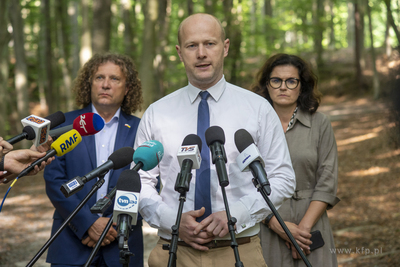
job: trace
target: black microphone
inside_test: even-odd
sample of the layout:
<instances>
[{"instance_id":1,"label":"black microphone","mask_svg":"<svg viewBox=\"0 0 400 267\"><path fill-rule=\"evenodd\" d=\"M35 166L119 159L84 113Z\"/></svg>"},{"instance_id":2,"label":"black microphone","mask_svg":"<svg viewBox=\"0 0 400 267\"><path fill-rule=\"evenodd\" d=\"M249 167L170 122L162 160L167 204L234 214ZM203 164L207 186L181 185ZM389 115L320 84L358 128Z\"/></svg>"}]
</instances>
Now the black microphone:
<instances>
[{"instance_id":1,"label":"black microphone","mask_svg":"<svg viewBox=\"0 0 400 267\"><path fill-rule=\"evenodd\" d=\"M114 169L114 170L122 168L126 166L132 162L134 151L133 147L124 147L119 149L111 154L106 162L100 166L88 173L82 177L78 176L63 184L60 189L66 197L68 197L74 194L82 189L85 183L97 177L107 174L109 170Z\"/></svg>"},{"instance_id":2,"label":"black microphone","mask_svg":"<svg viewBox=\"0 0 400 267\"><path fill-rule=\"evenodd\" d=\"M244 129L240 129L235 132L235 143L237 148L240 153L236 160L240 170L243 171L247 171L250 169L252 173L254 178L258 181L261 186L265 187L267 194L270 195L271 191L269 182L264 168L265 164L257 147L254 143L252 136Z\"/></svg>"},{"instance_id":3,"label":"black microphone","mask_svg":"<svg viewBox=\"0 0 400 267\"><path fill-rule=\"evenodd\" d=\"M163 147L161 143L155 140L150 140L145 142L137 148L133 156L133 162L137 164L131 170L138 171L141 169L145 171L151 170L156 167L159 163L163 156L164 151ZM95 205L90 209L92 213L104 213L112 203L112 199L114 198L116 191L116 187L114 187L107 195L97 201Z\"/></svg>"},{"instance_id":4,"label":"black microphone","mask_svg":"<svg viewBox=\"0 0 400 267\"><path fill-rule=\"evenodd\" d=\"M49 130L65 122L65 117L63 112L58 111L44 118L39 117L34 115L31 115L21 120L24 127L21 134L18 135L7 140L7 143L14 144L25 139L29 140L33 140L34 145L37 147L47 142Z\"/></svg>"},{"instance_id":5,"label":"black microphone","mask_svg":"<svg viewBox=\"0 0 400 267\"><path fill-rule=\"evenodd\" d=\"M224 147L225 139L224 131L221 127L217 126L212 126L207 129L205 133L205 138L208 146L209 146L212 156L212 163L215 164L217 173L219 180L220 186L225 187L230 184L229 182L225 164L226 164L227 160Z\"/></svg>"},{"instance_id":6,"label":"black microphone","mask_svg":"<svg viewBox=\"0 0 400 267\"><path fill-rule=\"evenodd\" d=\"M124 246L124 242L128 240L129 236L129 233L131 229L131 225L136 225L137 221L138 213L139 200L141 188L141 183L139 174L134 170L124 170L121 174L117 182L116 187L116 198L114 205L113 217L113 221L117 223L117 228L118 234L117 236L119 249L123 250Z\"/></svg>"},{"instance_id":7,"label":"black microphone","mask_svg":"<svg viewBox=\"0 0 400 267\"><path fill-rule=\"evenodd\" d=\"M202 143L201 139L198 135L192 134L188 134L184 139L181 147L180 147L177 155L179 163L181 167L181 172L177 174L177 178L174 190L182 194L189 191L189 187L192 176L191 169L199 169L201 164L201 153Z\"/></svg>"}]
</instances>

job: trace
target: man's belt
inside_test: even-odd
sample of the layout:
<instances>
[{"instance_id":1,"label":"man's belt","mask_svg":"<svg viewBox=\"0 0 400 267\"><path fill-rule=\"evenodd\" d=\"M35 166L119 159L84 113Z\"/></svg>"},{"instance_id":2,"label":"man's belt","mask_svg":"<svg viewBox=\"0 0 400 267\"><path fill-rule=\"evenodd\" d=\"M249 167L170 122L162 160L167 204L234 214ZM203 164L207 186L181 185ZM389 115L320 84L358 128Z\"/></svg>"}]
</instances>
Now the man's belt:
<instances>
[{"instance_id":1,"label":"man's belt","mask_svg":"<svg viewBox=\"0 0 400 267\"><path fill-rule=\"evenodd\" d=\"M204 246L210 249L212 248L216 248L223 247L231 246L232 241L230 240L214 240L204 244L200 244L198 245ZM250 243L250 238L252 237L242 237L240 238L236 238L236 241L238 245L247 244L245 243ZM190 247L192 246L188 244L183 241L178 241L178 245L183 246ZM172 241L162 238L161 236L160 239L170 243Z\"/></svg>"}]
</instances>

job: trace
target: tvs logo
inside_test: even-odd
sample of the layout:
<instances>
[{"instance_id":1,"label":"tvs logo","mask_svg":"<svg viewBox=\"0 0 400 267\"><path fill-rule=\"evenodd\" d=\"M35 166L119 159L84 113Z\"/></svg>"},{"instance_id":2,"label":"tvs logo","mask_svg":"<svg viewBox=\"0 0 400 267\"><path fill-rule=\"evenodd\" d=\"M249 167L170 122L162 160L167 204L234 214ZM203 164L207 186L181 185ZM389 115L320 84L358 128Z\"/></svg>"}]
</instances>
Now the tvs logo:
<instances>
[{"instance_id":1,"label":"tvs logo","mask_svg":"<svg viewBox=\"0 0 400 267\"><path fill-rule=\"evenodd\" d=\"M183 146L185 147L181 147L181 151L179 151L183 153L187 152L191 152L195 150L195 146Z\"/></svg>"},{"instance_id":2,"label":"tvs logo","mask_svg":"<svg viewBox=\"0 0 400 267\"><path fill-rule=\"evenodd\" d=\"M135 194L131 193L127 193L122 195L116 200L117 202L118 207L123 210L128 210L132 208L136 205L138 204L137 196Z\"/></svg>"}]
</instances>

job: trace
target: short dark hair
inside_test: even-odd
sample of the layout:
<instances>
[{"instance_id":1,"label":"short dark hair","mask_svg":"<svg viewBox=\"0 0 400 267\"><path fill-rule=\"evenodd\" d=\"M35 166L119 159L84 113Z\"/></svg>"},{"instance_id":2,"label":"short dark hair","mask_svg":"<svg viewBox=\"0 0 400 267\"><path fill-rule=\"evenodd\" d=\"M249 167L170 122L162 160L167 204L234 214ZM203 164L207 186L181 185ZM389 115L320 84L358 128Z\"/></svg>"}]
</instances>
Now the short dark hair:
<instances>
[{"instance_id":1,"label":"short dark hair","mask_svg":"<svg viewBox=\"0 0 400 267\"><path fill-rule=\"evenodd\" d=\"M305 111L309 111L311 114L317 111L321 100L321 95L317 87L317 83L318 79L312 70L311 65L298 56L280 53L270 57L264 64L257 74L255 83L251 86L251 90L264 97L273 105L272 101L267 88L268 81L273 70L277 66L290 65L297 68L301 84L301 90L297 102L298 107Z\"/></svg>"},{"instance_id":2,"label":"short dark hair","mask_svg":"<svg viewBox=\"0 0 400 267\"><path fill-rule=\"evenodd\" d=\"M136 69L132 59L126 56L112 53L103 53L101 54L96 54L80 69L77 77L74 82L73 90L76 94L76 104L81 107L85 107L91 103L91 89L93 76L97 71L99 66L108 62L114 63L119 66L126 79L126 87L128 91L123 100L121 107L122 111L128 114L130 114L140 109L143 102L141 83Z\"/></svg>"}]
</instances>

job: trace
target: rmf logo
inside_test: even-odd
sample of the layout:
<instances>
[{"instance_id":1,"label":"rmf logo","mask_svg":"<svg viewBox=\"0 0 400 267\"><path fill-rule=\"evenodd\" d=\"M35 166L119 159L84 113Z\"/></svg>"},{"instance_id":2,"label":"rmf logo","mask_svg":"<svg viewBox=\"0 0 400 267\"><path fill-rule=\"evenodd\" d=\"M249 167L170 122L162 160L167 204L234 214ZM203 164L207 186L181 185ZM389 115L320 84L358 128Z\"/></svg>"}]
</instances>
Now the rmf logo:
<instances>
[{"instance_id":1,"label":"rmf logo","mask_svg":"<svg viewBox=\"0 0 400 267\"><path fill-rule=\"evenodd\" d=\"M181 147L181 151L179 152L191 152L195 150L195 146L183 146L185 147Z\"/></svg>"},{"instance_id":2,"label":"rmf logo","mask_svg":"<svg viewBox=\"0 0 400 267\"><path fill-rule=\"evenodd\" d=\"M41 124L45 122L44 120L38 118L38 117L31 116L27 118L26 119L26 120L37 123L37 124Z\"/></svg>"},{"instance_id":3,"label":"rmf logo","mask_svg":"<svg viewBox=\"0 0 400 267\"><path fill-rule=\"evenodd\" d=\"M64 152L64 151L69 149L69 147L70 147L77 141L78 137L76 133L72 135L69 139L65 140L65 143L61 143L60 145L61 153Z\"/></svg>"}]
</instances>

